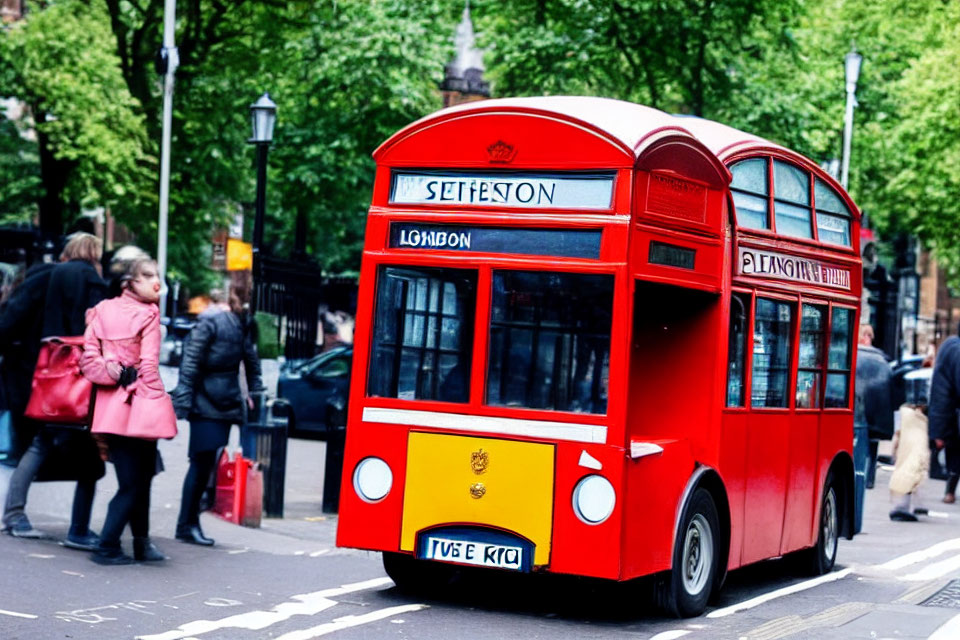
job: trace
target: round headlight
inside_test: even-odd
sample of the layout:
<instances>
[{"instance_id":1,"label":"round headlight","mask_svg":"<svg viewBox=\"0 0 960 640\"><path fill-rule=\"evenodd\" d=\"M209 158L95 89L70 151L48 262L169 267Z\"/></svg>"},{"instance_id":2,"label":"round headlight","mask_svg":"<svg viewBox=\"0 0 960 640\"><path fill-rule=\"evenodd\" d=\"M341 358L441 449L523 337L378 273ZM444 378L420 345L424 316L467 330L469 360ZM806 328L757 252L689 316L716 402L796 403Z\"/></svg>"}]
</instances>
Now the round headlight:
<instances>
[{"instance_id":1,"label":"round headlight","mask_svg":"<svg viewBox=\"0 0 960 640\"><path fill-rule=\"evenodd\" d=\"M589 475L579 481L573 493L573 508L578 517L588 524L598 524L604 521L612 514L616 501L615 490L611 483L605 478L599 475Z\"/></svg>"},{"instance_id":2,"label":"round headlight","mask_svg":"<svg viewBox=\"0 0 960 640\"><path fill-rule=\"evenodd\" d=\"M392 473L386 462L379 458L369 457L358 462L353 475L353 482L355 490L360 497L371 502L380 500L388 494L392 486Z\"/></svg>"}]
</instances>

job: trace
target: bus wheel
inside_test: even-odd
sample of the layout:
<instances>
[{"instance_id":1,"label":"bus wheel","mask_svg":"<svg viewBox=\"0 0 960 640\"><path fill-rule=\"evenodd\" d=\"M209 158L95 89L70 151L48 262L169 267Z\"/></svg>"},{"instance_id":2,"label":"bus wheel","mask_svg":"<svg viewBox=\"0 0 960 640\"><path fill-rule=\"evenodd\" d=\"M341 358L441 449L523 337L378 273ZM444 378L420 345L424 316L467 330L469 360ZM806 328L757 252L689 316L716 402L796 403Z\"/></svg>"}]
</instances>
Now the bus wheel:
<instances>
[{"instance_id":1,"label":"bus wheel","mask_svg":"<svg viewBox=\"0 0 960 640\"><path fill-rule=\"evenodd\" d=\"M805 563L810 573L814 575L820 575L828 573L833 570L837 553L840 523L839 504L835 485L831 473L826 480L822 503L817 542L814 547L805 551L806 556Z\"/></svg>"},{"instance_id":2,"label":"bus wheel","mask_svg":"<svg viewBox=\"0 0 960 640\"><path fill-rule=\"evenodd\" d=\"M707 490L699 488L694 493L686 507L677 531L671 571L663 576L658 586L658 601L663 608L676 617L690 617L700 615L705 609L715 584L720 558L719 548L720 538L718 513L713 498Z\"/></svg>"}]
</instances>

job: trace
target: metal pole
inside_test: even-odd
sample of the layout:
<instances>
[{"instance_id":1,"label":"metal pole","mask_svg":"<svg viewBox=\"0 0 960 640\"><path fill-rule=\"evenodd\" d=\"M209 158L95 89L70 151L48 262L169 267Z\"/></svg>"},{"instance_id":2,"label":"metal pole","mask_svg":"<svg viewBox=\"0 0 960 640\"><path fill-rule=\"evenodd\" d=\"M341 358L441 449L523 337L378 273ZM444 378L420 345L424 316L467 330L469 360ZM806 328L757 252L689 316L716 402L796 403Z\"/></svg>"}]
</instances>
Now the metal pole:
<instances>
[{"instance_id":1,"label":"metal pole","mask_svg":"<svg viewBox=\"0 0 960 640\"><path fill-rule=\"evenodd\" d=\"M172 109L175 71L179 63L178 51L174 43L176 0L165 0L163 47L167 55L167 67L164 82L160 182L157 261L162 286L160 304L161 316L166 316L167 288L166 284L169 186Z\"/></svg>"},{"instance_id":2,"label":"metal pole","mask_svg":"<svg viewBox=\"0 0 960 640\"><path fill-rule=\"evenodd\" d=\"M845 190L848 186L848 180L852 133L854 114L854 109L856 104L855 91L855 86L852 90L848 85L847 92L844 125L842 163L841 176L841 184Z\"/></svg>"},{"instance_id":3,"label":"metal pole","mask_svg":"<svg viewBox=\"0 0 960 640\"><path fill-rule=\"evenodd\" d=\"M251 312L257 312L259 303L259 290L262 280L262 247L264 227L266 188L267 158L269 143L258 143L256 147L257 151L257 173L254 228L253 233L253 270L254 284L251 299Z\"/></svg>"}]
</instances>

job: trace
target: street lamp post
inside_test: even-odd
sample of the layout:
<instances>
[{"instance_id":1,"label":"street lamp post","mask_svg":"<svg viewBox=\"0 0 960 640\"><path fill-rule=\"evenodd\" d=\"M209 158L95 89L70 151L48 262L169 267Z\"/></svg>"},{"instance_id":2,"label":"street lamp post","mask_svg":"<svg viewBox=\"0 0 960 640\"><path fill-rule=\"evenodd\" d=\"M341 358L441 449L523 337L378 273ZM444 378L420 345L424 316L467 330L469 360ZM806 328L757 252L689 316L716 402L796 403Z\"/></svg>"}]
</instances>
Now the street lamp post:
<instances>
[{"instance_id":1,"label":"street lamp post","mask_svg":"<svg viewBox=\"0 0 960 640\"><path fill-rule=\"evenodd\" d=\"M253 135L249 142L256 146L257 156L257 171L255 217L253 236L253 271L254 283L251 302L251 311L256 312L259 302L258 289L262 279L262 248L265 207L267 157L269 148L272 141L274 127L276 119L276 105L270 98L268 93L264 93L250 108Z\"/></svg>"},{"instance_id":2,"label":"street lamp post","mask_svg":"<svg viewBox=\"0 0 960 640\"><path fill-rule=\"evenodd\" d=\"M841 185L847 190L853 123L854 109L857 105L855 94L862 61L862 56L853 48L845 57L846 110L845 112L842 162Z\"/></svg>"}]
</instances>

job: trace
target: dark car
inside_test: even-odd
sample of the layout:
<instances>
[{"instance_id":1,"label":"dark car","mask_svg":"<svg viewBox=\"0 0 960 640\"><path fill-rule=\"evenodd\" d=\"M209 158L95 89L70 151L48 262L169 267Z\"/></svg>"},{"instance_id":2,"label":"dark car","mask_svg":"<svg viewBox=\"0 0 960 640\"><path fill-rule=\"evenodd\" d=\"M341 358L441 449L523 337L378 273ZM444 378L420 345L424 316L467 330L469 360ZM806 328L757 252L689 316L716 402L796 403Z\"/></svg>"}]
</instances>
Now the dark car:
<instances>
[{"instance_id":1,"label":"dark car","mask_svg":"<svg viewBox=\"0 0 960 640\"><path fill-rule=\"evenodd\" d=\"M277 385L277 397L286 399L290 405L290 436L326 439L329 430L345 423L353 350L351 345L331 349L308 360L283 367L280 372Z\"/></svg>"}]
</instances>

